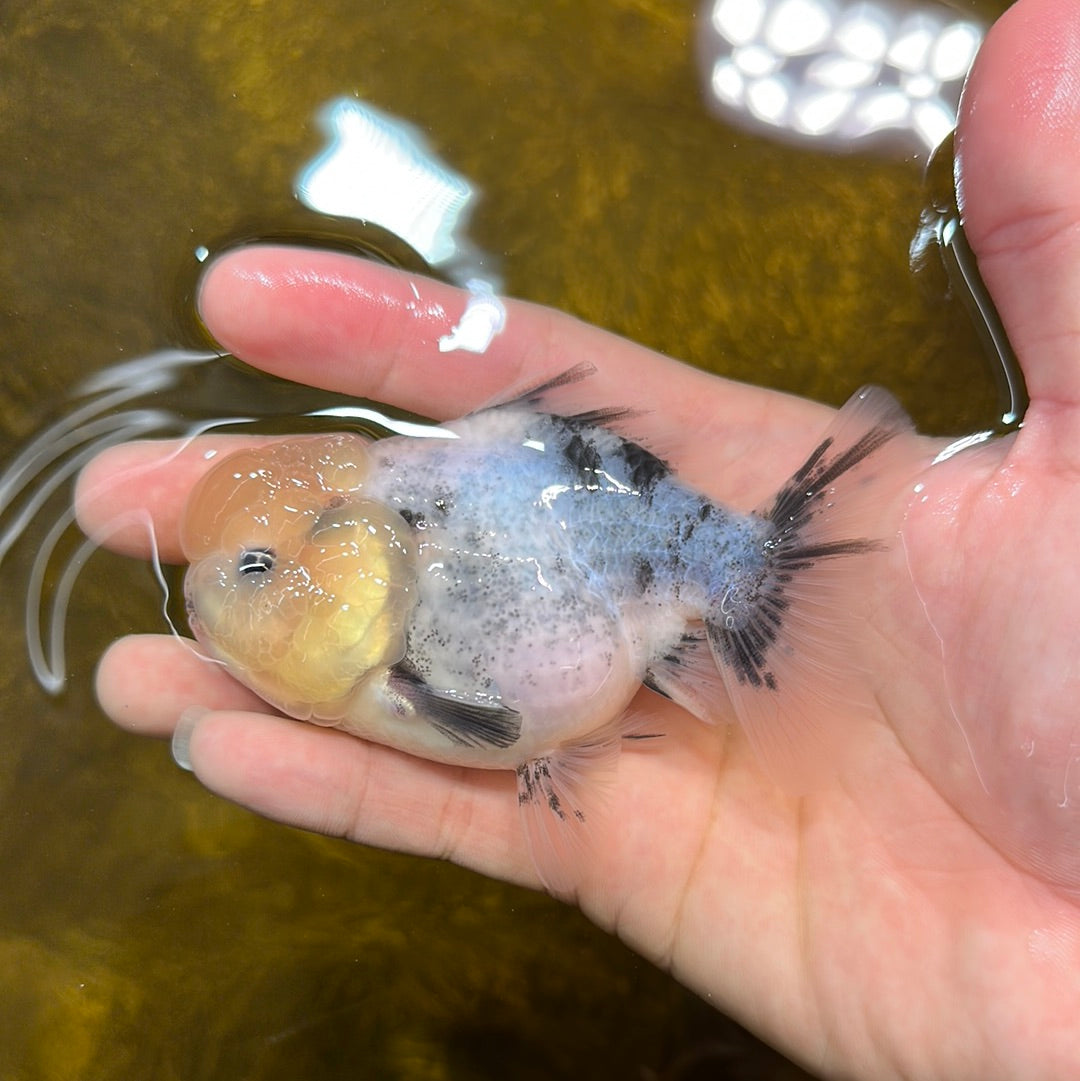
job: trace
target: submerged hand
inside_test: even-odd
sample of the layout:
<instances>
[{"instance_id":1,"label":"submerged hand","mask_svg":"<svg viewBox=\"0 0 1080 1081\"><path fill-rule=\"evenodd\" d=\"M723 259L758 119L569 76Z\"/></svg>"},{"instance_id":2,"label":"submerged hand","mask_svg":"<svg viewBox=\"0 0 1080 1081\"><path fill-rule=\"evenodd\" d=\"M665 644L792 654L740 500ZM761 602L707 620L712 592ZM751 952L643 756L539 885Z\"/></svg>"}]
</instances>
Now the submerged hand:
<instances>
[{"instance_id":1,"label":"submerged hand","mask_svg":"<svg viewBox=\"0 0 1080 1081\"><path fill-rule=\"evenodd\" d=\"M669 738L623 756L596 863L581 869L577 900L592 919L790 1053L826 1075L939 1077L1071 1076L1080 1064L1080 734L1076 718L1080 575L1069 557L1080 523L1080 328L1074 315L1080 288L1080 163L1079 16L1070 0L1025 0L994 30L974 74L960 139L966 226L1027 375L1032 404L1022 433L928 469L911 501L868 627L881 717L860 727L855 758L836 785L797 800L765 778L737 731L726 741L669 705L658 706ZM271 372L392 403L433 417L452 417L588 359L599 369L589 387L597 405L646 406L667 454L684 480L739 508L758 506L799 461L829 421L825 408L706 376L549 311L514 303L505 330L484 357L438 353L437 340L462 312L457 292L338 255L249 248L211 266L200 296L204 317L223 345ZM488 874L536 885L520 829L512 775L441 767L331 731L269 716L256 698L166 637L118 642L101 663L98 695L117 722L138 731L167 735L192 701L214 709L190 728L189 756L197 776L213 790L281 820L376 845L450 858ZM165 554L176 553L177 516L185 494L207 463L191 452L143 472L140 484L107 485L118 470L162 452L133 446L103 455L82 480L79 514L89 530L133 506L150 507Z\"/></svg>"}]
</instances>

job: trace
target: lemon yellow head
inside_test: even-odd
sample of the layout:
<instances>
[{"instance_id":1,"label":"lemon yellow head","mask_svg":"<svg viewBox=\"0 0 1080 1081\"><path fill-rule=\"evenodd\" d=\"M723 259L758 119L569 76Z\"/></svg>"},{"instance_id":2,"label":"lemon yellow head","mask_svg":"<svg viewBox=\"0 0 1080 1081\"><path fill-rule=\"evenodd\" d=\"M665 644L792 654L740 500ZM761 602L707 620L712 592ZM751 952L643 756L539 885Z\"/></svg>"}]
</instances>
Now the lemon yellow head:
<instances>
[{"instance_id":1,"label":"lemon yellow head","mask_svg":"<svg viewBox=\"0 0 1080 1081\"><path fill-rule=\"evenodd\" d=\"M197 639L241 681L284 712L306 719L336 721L347 711L352 695L370 672L400 660L405 650L405 625L415 599L414 557L405 521L390 507L362 495L371 467L365 440L350 434L290 439L226 456L203 477L190 494L181 523L182 548L190 564L185 583L189 619Z\"/></svg>"}]
</instances>

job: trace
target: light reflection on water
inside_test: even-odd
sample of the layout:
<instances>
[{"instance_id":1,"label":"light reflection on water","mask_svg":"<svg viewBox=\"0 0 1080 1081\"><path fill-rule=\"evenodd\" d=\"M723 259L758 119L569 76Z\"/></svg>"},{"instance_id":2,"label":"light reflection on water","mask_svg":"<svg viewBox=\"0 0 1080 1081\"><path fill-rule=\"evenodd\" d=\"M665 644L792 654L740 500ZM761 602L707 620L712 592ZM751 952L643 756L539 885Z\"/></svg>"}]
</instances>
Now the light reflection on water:
<instances>
[{"instance_id":1,"label":"light reflection on water","mask_svg":"<svg viewBox=\"0 0 1080 1081\"><path fill-rule=\"evenodd\" d=\"M38 683L47 694L60 694L66 683L67 611L78 577L96 546L91 540L77 540L75 549L61 559L55 557L63 541L77 532L71 502L73 481L84 464L109 447L137 439L177 439L185 442L212 430L285 432L350 429L375 438L395 433L416 438L448 434L437 426L405 420L340 395L278 381L272 394L263 375L213 352L171 349L104 368L74 388L68 410L24 444L0 472L0 571L9 552L23 540L36 548L26 588L25 627L29 665ZM170 591L156 558L151 562L167 603ZM46 517L58 494L64 504L54 521ZM151 549L156 552L156 539L147 519ZM166 626L176 630L166 610ZM113 527L121 529L128 523L118 520Z\"/></svg>"},{"instance_id":2,"label":"light reflection on water","mask_svg":"<svg viewBox=\"0 0 1080 1081\"><path fill-rule=\"evenodd\" d=\"M823 145L842 152L873 149L900 153L913 146L925 152L933 151L954 129L961 88L986 30L978 20L936 0L914 4L898 0L865 0L847 4L826 0L712 0L703 7L699 46L707 100L734 124L808 146Z\"/></svg>"},{"instance_id":3,"label":"light reflection on water","mask_svg":"<svg viewBox=\"0 0 1080 1081\"><path fill-rule=\"evenodd\" d=\"M430 266L442 271L458 285L483 273L493 260L471 244L464 232L471 206L478 196L475 185L442 162L419 131L411 125L356 99L340 98L318 109L318 123L328 137L328 147L302 169L293 185L298 199L316 212L376 223L408 243ZM500 283L495 278L488 283L497 291Z\"/></svg>"},{"instance_id":4,"label":"light reflection on water","mask_svg":"<svg viewBox=\"0 0 1080 1081\"><path fill-rule=\"evenodd\" d=\"M918 167L907 161L835 160L726 130L702 105L693 55L692 5L658 0L588 0L570 10L469 0L443 12L423 2L236 5L32 0L7 15L0 60L8 76L0 117L0 337L3 440L11 450L40 426L59 421L69 389L91 373L169 345L206 347L191 314L197 250L270 233L331 239L408 259L377 229L320 224L289 192L298 165L319 151L324 137L310 121L321 103L348 93L417 124L436 153L485 192L468 227L478 250L498 253L507 292L548 303L728 375L840 402L859 383L880 381L898 391L925 427L967 431L994 418L996 392L964 313L927 300L909 281L906 250L923 201ZM7 552L0 623L9 645L0 664L5 707L0 739L0 1032L0 1077L49 1078L356 1076L439 1077L544 1076L634 1077L719 1038L746 1050L746 1073L767 1077L755 1050L690 995L555 904L444 866L354 849L261 822L206 795L169 763L167 750L107 726L88 695L91 669L104 644L121 632L161 628L160 589L141 566L99 552L71 597L67 691L55 701L42 696L22 660L22 593L38 553L32 543ZM239 392L264 415L335 404L215 361L176 391L161 387L107 414L94 438L120 437L120 424L197 423ZM72 550L65 540L41 581L48 592ZM64 504L60 491L39 496L45 521ZM1006 5L986 2L976 14L988 20Z\"/></svg>"}]
</instances>

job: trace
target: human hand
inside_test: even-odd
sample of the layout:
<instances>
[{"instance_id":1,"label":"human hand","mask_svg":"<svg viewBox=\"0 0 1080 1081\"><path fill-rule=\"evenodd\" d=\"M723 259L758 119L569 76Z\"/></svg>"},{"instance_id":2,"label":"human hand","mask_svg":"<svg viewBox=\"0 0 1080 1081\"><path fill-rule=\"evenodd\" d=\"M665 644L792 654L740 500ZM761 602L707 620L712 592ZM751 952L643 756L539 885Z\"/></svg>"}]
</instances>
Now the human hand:
<instances>
[{"instance_id":1,"label":"human hand","mask_svg":"<svg viewBox=\"0 0 1080 1081\"><path fill-rule=\"evenodd\" d=\"M822 1074L919 1077L1070 1076L1080 1063L1080 910L1080 766L1074 769L1080 576L1066 556L1080 518L1074 459L1079 454L1076 296L1080 282L1080 90L1080 15L1070 0L1024 0L995 28L972 76L960 138L965 226L1028 377L1031 404L1023 432L933 467L922 478L875 598L868 633L881 716L860 726L851 764L836 785L796 800L771 785L736 731L726 742L670 705L650 706L671 737L623 758L593 864L581 868L577 900L591 919ZM460 313L464 299L453 290L333 254L252 248L221 259L206 274L200 301L207 324L226 347L268 371L448 418L589 359L599 371L588 387L597 405L647 406L637 430L652 425L681 478L734 507L754 508L792 471L828 423L829 410L796 399L716 380L549 311L511 303L506 329L482 358L439 353L436 342ZM452 859L490 875L537 885L521 834L512 775L441 767L335 732L271 716L257 699L170 638L138 637L114 645L99 668L98 696L118 724L165 736L192 702L212 709L187 732L191 766L208 787L274 818L370 844ZM90 532L131 507L149 507L164 555L178 558L177 519L186 492L204 467L200 445L173 458L146 444L111 451L90 468L80 486L80 515ZM110 543L138 551L138 538L120 533ZM107 483L138 465L139 482Z\"/></svg>"}]
</instances>

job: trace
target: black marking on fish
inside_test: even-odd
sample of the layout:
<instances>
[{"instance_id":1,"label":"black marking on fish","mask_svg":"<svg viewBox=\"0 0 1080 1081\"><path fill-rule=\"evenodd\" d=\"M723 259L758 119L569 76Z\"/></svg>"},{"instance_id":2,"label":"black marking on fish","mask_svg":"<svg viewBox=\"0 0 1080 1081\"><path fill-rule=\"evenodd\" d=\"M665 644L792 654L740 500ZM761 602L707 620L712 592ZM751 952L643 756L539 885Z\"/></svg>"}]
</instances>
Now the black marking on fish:
<instances>
[{"instance_id":1,"label":"black marking on fish","mask_svg":"<svg viewBox=\"0 0 1080 1081\"><path fill-rule=\"evenodd\" d=\"M513 398L499 404L500 406L513 405L527 405L537 406L541 405L543 399L551 390L581 382L596 373L596 367L588 362L581 362L568 369L520 393Z\"/></svg>"},{"instance_id":2,"label":"black marking on fish","mask_svg":"<svg viewBox=\"0 0 1080 1081\"><path fill-rule=\"evenodd\" d=\"M517 742L521 734L521 714L495 701L469 700L432 686L404 661L391 668L388 679L389 689L410 704L418 715L453 742L461 746L507 748Z\"/></svg>"},{"instance_id":3,"label":"black marking on fish","mask_svg":"<svg viewBox=\"0 0 1080 1081\"><path fill-rule=\"evenodd\" d=\"M641 445L628 440L623 440L620 447L620 454L629 469L632 486L640 493L649 493L657 484L671 473L670 466L662 459Z\"/></svg>"},{"instance_id":4,"label":"black marking on fish","mask_svg":"<svg viewBox=\"0 0 1080 1081\"><path fill-rule=\"evenodd\" d=\"M519 806L542 801L559 820L565 821L569 816L580 822L586 821L583 812L573 807L565 807L551 779L549 758L541 758L526 762L519 766L516 771L519 781Z\"/></svg>"},{"instance_id":5,"label":"black marking on fish","mask_svg":"<svg viewBox=\"0 0 1080 1081\"><path fill-rule=\"evenodd\" d=\"M616 407L606 407L583 411L576 414L553 412L548 409L545 399L552 391L584 381L596 373L596 367L589 362L581 362L552 377L521 392L513 397L484 408L498 409L517 406L528 406L564 422L576 429L587 427L605 426L613 421L638 415L638 410Z\"/></svg>"},{"instance_id":6,"label":"black marking on fish","mask_svg":"<svg viewBox=\"0 0 1080 1081\"><path fill-rule=\"evenodd\" d=\"M600 488L598 474L602 471L603 463L594 441L575 431L563 448L563 456L576 475L578 483L589 491Z\"/></svg>"},{"instance_id":7,"label":"black marking on fish","mask_svg":"<svg viewBox=\"0 0 1080 1081\"><path fill-rule=\"evenodd\" d=\"M885 547L880 541L858 538L806 542L802 535L815 516L827 508L832 486L840 477L872 455L896 435L896 429L881 425L871 428L852 445L832 458L827 457L836 440L832 436L823 440L780 491L766 517L775 530L762 544L766 563L756 580L735 585L724 600L722 614L705 620L709 642L722 662L733 670L739 682L774 691L778 688L767 658L782 629L785 611L791 605L786 595L793 578L822 560L881 551Z\"/></svg>"},{"instance_id":8,"label":"black marking on fish","mask_svg":"<svg viewBox=\"0 0 1080 1081\"><path fill-rule=\"evenodd\" d=\"M691 631L685 631L680 637L679 641L673 646L670 652L663 657L664 661L671 665L680 666L687 664L687 655L705 644L706 637L703 633Z\"/></svg>"},{"instance_id":9,"label":"black marking on fish","mask_svg":"<svg viewBox=\"0 0 1080 1081\"><path fill-rule=\"evenodd\" d=\"M411 527L417 530L423 530L427 524L424 513L405 508L399 508L398 513L403 520Z\"/></svg>"},{"instance_id":10,"label":"black marking on fish","mask_svg":"<svg viewBox=\"0 0 1080 1081\"><path fill-rule=\"evenodd\" d=\"M775 620L775 612L770 612L769 608L777 603L782 603L782 598L770 597L761 604L761 608L753 611L743 624L730 626L707 622L707 630L710 643L724 664L732 669L740 683L747 683L756 688L764 687L773 691L777 689L775 677L767 665L767 656L769 649L777 639L780 624Z\"/></svg>"},{"instance_id":11,"label":"black marking on fish","mask_svg":"<svg viewBox=\"0 0 1080 1081\"><path fill-rule=\"evenodd\" d=\"M655 578L655 572L653 566L645 556L637 555L634 560L634 572L635 582L640 593L644 594L651 586Z\"/></svg>"},{"instance_id":12,"label":"black marking on fish","mask_svg":"<svg viewBox=\"0 0 1080 1081\"><path fill-rule=\"evenodd\" d=\"M655 676L649 671L647 671L642 681L643 685L654 692L669 700L673 700L671 694L655 682ZM676 664L680 663L677 657L670 655L663 660Z\"/></svg>"},{"instance_id":13,"label":"black marking on fish","mask_svg":"<svg viewBox=\"0 0 1080 1081\"><path fill-rule=\"evenodd\" d=\"M824 460L834 441L832 437L824 439L780 491L767 518L780 530L796 530L803 526L819 511L831 485L841 476L872 455L896 435L895 429L877 425L868 431L849 448L832 460ZM824 552L824 554L852 554L848 551ZM843 541L840 546L859 542Z\"/></svg>"},{"instance_id":14,"label":"black marking on fish","mask_svg":"<svg viewBox=\"0 0 1080 1081\"><path fill-rule=\"evenodd\" d=\"M679 537L684 545L693 537L698 526L709 518L712 512L712 508L708 501L703 499L696 515L688 515L684 517L682 531Z\"/></svg>"},{"instance_id":15,"label":"black marking on fish","mask_svg":"<svg viewBox=\"0 0 1080 1081\"><path fill-rule=\"evenodd\" d=\"M607 427L615 422L640 415L638 411L628 408L610 407L582 411L574 414L561 415L560 419L576 430L581 430L593 427Z\"/></svg>"},{"instance_id":16,"label":"black marking on fish","mask_svg":"<svg viewBox=\"0 0 1080 1081\"><path fill-rule=\"evenodd\" d=\"M242 577L252 575L262 575L273 570L276 558L273 548L260 546L244 549L237 560L236 567L238 574Z\"/></svg>"},{"instance_id":17,"label":"black marking on fish","mask_svg":"<svg viewBox=\"0 0 1080 1081\"><path fill-rule=\"evenodd\" d=\"M691 628L687 628L665 654L650 661L644 681L645 685L703 720L713 724L718 718L717 704L725 697L720 668L720 660L709 647L706 631L702 623L695 621Z\"/></svg>"}]
</instances>

